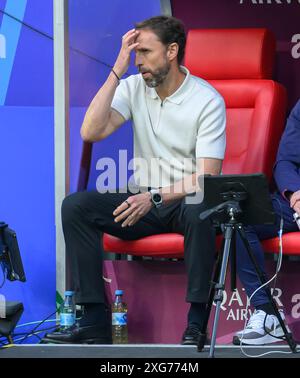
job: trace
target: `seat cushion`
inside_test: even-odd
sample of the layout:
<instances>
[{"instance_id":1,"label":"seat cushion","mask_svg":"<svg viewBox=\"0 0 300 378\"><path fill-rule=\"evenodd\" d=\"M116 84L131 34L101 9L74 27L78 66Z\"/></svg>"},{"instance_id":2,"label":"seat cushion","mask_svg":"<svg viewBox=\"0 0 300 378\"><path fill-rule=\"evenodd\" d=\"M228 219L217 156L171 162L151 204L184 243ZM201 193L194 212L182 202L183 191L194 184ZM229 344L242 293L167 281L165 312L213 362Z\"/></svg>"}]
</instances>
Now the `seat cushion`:
<instances>
[{"instance_id":1,"label":"seat cushion","mask_svg":"<svg viewBox=\"0 0 300 378\"><path fill-rule=\"evenodd\" d=\"M184 239L181 234L173 233L167 233L161 234L153 235L136 240L126 241L116 237L108 234L104 234L103 241L104 250L108 252L127 254L138 256L165 257L173 257L171 258L183 257L184 245Z\"/></svg>"},{"instance_id":2,"label":"seat cushion","mask_svg":"<svg viewBox=\"0 0 300 378\"><path fill-rule=\"evenodd\" d=\"M283 235L283 254L286 255L296 255L300 256L300 232L290 232L292 233L287 233ZM276 237L274 238L265 240L262 242L263 246L265 252L270 253L278 253L279 251L279 239L280 238Z\"/></svg>"},{"instance_id":3,"label":"seat cushion","mask_svg":"<svg viewBox=\"0 0 300 378\"><path fill-rule=\"evenodd\" d=\"M105 233L103 239L104 251L109 252L139 256L163 257L174 258L183 258L184 254L184 239L183 235L174 233L168 233L164 234L159 234L146 237L132 241L126 241ZM300 232L291 232L283 235L283 253L286 255L300 255ZM265 240L262 243L265 253L279 253L279 238L276 237L271 239ZM216 248L218 251L221 247L222 239L222 235L218 235L216 242Z\"/></svg>"},{"instance_id":4,"label":"seat cushion","mask_svg":"<svg viewBox=\"0 0 300 378\"><path fill-rule=\"evenodd\" d=\"M131 241L126 241L108 234L104 234L103 239L103 244L105 252L110 252L122 254L127 254L137 256L165 257L168 258L184 258L184 239L183 235L175 233L166 233L164 234L158 234ZM220 249L222 239L222 235L218 235L215 248Z\"/></svg>"}]
</instances>

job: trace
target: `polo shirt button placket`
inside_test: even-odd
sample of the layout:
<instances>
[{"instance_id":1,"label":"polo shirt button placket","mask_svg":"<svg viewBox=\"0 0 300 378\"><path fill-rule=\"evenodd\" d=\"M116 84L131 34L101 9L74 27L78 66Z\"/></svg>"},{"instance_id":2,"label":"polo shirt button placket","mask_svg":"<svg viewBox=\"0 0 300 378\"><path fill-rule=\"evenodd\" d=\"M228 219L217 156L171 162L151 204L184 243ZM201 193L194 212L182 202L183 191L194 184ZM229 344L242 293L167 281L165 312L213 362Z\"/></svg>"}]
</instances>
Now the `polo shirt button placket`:
<instances>
[{"instance_id":1,"label":"polo shirt button placket","mask_svg":"<svg viewBox=\"0 0 300 378\"><path fill-rule=\"evenodd\" d=\"M156 126L155 131L156 135L159 131L159 127L161 118L161 113L163 108L164 102L166 100L162 101L161 102L159 108L159 113Z\"/></svg>"}]
</instances>

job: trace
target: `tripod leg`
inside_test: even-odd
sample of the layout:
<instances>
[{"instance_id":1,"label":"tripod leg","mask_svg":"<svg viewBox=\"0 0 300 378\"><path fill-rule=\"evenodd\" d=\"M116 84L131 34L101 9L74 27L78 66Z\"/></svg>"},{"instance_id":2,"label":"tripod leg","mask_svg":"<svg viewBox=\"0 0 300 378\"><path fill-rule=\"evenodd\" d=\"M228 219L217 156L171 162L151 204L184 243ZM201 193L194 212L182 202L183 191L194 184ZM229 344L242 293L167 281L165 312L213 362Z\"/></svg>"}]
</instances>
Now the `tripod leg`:
<instances>
[{"instance_id":1,"label":"tripod leg","mask_svg":"<svg viewBox=\"0 0 300 378\"><path fill-rule=\"evenodd\" d=\"M268 297L270 303L284 333L286 340L294 353L298 352L296 351L297 345L293 339L292 334L288 331L284 322L281 317L275 302L268 287L264 287L266 293ZM246 235L245 231L241 225L237 225L237 230L246 248L251 261L254 267L261 284L265 284L266 280L256 260Z\"/></svg>"},{"instance_id":2,"label":"tripod leg","mask_svg":"<svg viewBox=\"0 0 300 378\"><path fill-rule=\"evenodd\" d=\"M213 326L212 336L209 354L209 357L212 358L214 357L214 352L216 340L218 322L219 320L221 305L223 298L223 293L225 285L226 274L229 256L230 254L230 250L233 231L233 226L230 224L225 224L225 232L224 236L225 240L221 269L220 270L219 281L215 288L217 292L215 296L216 307Z\"/></svg>"},{"instance_id":3,"label":"tripod leg","mask_svg":"<svg viewBox=\"0 0 300 378\"><path fill-rule=\"evenodd\" d=\"M204 320L201 331L199 335L197 347L198 352L201 352L204 347L206 341L207 333L207 329L208 323L210 316L214 298L215 292L215 286L219 277L220 273L222 257L222 252L224 249L224 241L223 239L221 251L218 254L215 264L214 272L213 277L211 283L208 301Z\"/></svg>"},{"instance_id":4,"label":"tripod leg","mask_svg":"<svg viewBox=\"0 0 300 378\"><path fill-rule=\"evenodd\" d=\"M231 275L231 291L235 291L236 289L236 234L234 231L232 236L231 251L231 260L230 258L231 264L231 271L230 269Z\"/></svg>"}]
</instances>

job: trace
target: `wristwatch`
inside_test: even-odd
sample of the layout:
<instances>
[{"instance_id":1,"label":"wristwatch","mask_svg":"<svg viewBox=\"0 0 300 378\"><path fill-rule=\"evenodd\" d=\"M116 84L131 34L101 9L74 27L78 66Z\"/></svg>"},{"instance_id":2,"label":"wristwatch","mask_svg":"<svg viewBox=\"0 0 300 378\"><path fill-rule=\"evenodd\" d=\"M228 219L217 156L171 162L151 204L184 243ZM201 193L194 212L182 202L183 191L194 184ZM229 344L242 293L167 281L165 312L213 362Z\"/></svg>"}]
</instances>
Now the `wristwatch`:
<instances>
[{"instance_id":1,"label":"wristwatch","mask_svg":"<svg viewBox=\"0 0 300 378\"><path fill-rule=\"evenodd\" d=\"M159 191L158 189L152 189L149 191L151 196L151 200L155 207L158 208L162 206L163 201L162 196Z\"/></svg>"}]
</instances>

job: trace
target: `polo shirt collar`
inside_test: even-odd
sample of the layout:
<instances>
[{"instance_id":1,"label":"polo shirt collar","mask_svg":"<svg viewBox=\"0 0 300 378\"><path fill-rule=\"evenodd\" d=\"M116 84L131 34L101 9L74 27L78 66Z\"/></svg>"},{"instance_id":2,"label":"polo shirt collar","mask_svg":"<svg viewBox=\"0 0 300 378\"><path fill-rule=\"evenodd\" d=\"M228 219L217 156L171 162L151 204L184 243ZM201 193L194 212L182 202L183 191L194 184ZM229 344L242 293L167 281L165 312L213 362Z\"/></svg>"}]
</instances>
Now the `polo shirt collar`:
<instances>
[{"instance_id":1,"label":"polo shirt collar","mask_svg":"<svg viewBox=\"0 0 300 378\"><path fill-rule=\"evenodd\" d=\"M183 82L179 88L170 96L165 99L171 102L179 105L184 99L188 93L192 83L190 79L190 74L189 70L185 67L184 66L180 66L180 70L186 74L185 78ZM159 97L157 93L155 88L152 88L148 87L145 83L146 89L146 94L153 99L159 99Z\"/></svg>"}]
</instances>

